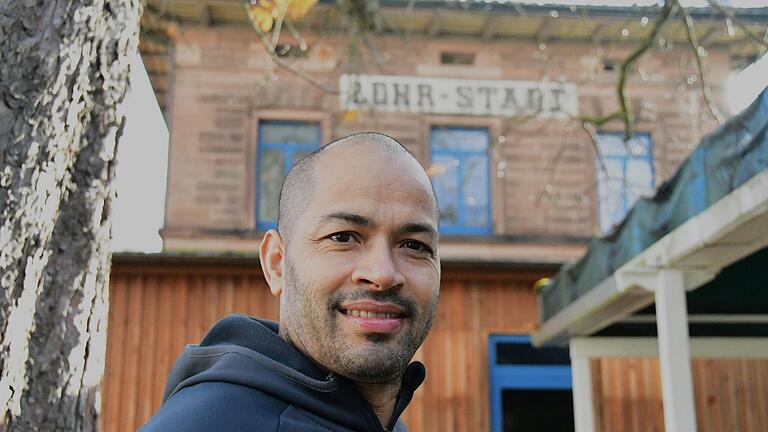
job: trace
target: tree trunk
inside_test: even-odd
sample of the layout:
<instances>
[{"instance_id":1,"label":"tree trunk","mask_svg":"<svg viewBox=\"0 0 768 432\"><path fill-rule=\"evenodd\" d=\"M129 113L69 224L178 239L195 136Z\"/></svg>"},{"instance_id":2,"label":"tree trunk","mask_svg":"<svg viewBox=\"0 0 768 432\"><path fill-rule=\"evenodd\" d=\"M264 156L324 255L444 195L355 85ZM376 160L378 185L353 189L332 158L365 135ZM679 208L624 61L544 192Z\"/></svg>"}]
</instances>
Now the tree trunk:
<instances>
[{"instance_id":1,"label":"tree trunk","mask_svg":"<svg viewBox=\"0 0 768 432\"><path fill-rule=\"evenodd\" d=\"M116 110L126 93L131 53L137 49L141 0L0 0L0 293L0 430L19 431L48 430L96 430L100 406L99 387L104 370L110 261L110 203L113 195L114 155L125 117Z\"/></svg>"}]
</instances>

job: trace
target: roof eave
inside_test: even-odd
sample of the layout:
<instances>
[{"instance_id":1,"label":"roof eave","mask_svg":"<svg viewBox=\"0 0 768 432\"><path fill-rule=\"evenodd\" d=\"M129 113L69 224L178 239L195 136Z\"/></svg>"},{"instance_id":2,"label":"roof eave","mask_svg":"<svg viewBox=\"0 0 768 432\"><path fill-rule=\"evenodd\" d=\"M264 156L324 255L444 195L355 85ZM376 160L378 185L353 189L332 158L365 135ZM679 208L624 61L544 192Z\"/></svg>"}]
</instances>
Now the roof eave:
<instances>
[{"instance_id":1,"label":"roof eave","mask_svg":"<svg viewBox=\"0 0 768 432\"><path fill-rule=\"evenodd\" d=\"M653 287L656 273L663 269L681 270L685 275L685 287L688 291L696 289L708 282L725 267L763 248L768 246L768 168L755 176L698 215L685 222L621 267L610 276L546 321L541 326L532 336L532 343L537 346L563 343L571 337L590 335L646 306L654 301Z\"/></svg>"}]
</instances>

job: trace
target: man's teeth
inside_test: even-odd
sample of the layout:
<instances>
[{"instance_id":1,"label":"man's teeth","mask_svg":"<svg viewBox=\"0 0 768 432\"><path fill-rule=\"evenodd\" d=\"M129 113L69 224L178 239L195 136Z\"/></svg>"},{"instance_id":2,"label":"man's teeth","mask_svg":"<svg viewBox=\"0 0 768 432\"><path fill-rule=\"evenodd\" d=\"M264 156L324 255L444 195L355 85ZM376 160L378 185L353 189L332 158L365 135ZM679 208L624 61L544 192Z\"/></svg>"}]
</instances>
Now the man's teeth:
<instances>
[{"instance_id":1,"label":"man's teeth","mask_svg":"<svg viewBox=\"0 0 768 432\"><path fill-rule=\"evenodd\" d=\"M399 318L398 314L392 313L380 312L376 312L356 310L348 310L346 313L353 316L365 318L373 318L386 319Z\"/></svg>"}]
</instances>

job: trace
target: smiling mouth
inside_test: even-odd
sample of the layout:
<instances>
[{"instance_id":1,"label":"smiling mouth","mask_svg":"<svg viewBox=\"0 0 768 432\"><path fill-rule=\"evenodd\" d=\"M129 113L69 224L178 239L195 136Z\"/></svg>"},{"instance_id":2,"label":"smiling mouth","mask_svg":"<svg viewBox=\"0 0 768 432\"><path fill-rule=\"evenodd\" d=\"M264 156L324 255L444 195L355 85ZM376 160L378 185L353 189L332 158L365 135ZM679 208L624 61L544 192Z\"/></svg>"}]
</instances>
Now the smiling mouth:
<instances>
[{"instance_id":1,"label":"smiling mouth","mask_svg":"<svg viewBox=\"0 0 768 432\"><path fill-rule=\"evenodd\" d=\"M362 318L387 319L397 319L405 317L403 314L390 312L379 312L363 310L351 309L340 309L341 313L346 315L351 316Z\"/></svg>"},{"instance_id":2,"label":"smiling mouth","mask_svg":"<svg viewBox=\"0 0 768 432\"><path fill-rule=\"evenodd\" d=\"M394 334L401 330L407 316L404 309L394 304L387 304L375 302L364 301L345 304L337 310L345 319L350 324L359 331L368 334L374 333L381 334Z\"/></svg>"}]
</instances>

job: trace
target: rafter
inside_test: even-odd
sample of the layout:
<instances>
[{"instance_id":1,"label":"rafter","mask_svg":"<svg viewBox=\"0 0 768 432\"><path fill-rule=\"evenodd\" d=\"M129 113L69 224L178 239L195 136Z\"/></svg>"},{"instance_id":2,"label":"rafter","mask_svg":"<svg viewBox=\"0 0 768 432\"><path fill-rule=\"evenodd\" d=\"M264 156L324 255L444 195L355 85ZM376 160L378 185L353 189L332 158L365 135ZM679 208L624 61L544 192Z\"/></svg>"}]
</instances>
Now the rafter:
<instances>
[{"instance_id":1,"label":"rafter","mask_svg":"<svg viewBox=\"0 0 768 432\"><path fill-rule=\"evenodd\" d=\"M437 36L440 32L442 23L441 18L441 14L439 10L435 10L432 15L428 29L429 36Z\"/></svg>"},{"instance_id":2,"label":"rafter","mask_svg":"<svg viewBox=\"0 0 768 432\"><path fill-rule=\"evenodd\" d=\"M497 19L492 13L488 13L488 14L483 25L484 29L482 38L488 40L493 39L497 24Z\"/></svg>"}]
</instances>

